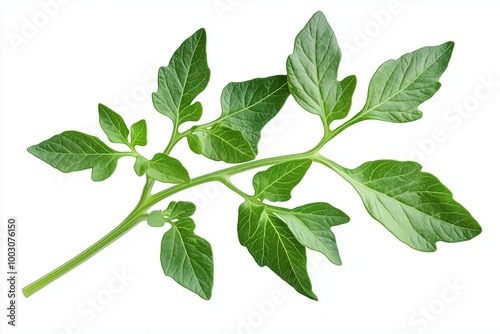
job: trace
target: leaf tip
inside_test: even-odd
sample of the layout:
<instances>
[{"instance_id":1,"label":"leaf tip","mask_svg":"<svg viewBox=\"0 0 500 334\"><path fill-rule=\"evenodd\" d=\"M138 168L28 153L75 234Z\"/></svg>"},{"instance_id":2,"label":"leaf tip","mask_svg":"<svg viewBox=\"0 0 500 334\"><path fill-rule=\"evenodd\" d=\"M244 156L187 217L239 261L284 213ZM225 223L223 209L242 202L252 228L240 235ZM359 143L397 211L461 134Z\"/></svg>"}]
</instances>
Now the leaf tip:
<instances>
[{"instance_id":1,"label":"leaf tip","mask_svg":"<svg viewBox=\"0 0 500 334\"><path fill-rule=\"evenodd\" d=\"M320 10L318 11L317 11L313 14L312 18L325 19L326 21L326 17L324 13Z\"/></svg>"},{"instance_id":2,"label":"leaf tip","mask_svg":"<svg viewBox=\"0 0 500 334\"><path fill-rule=\"evenodd\" d=\"M27 150L29 153L36 156L35 152L36 154L37 145L33 145L29 147L28 146Z\"/></svg>"},{"instance_id":3,"label":"leaf tip","mask_svg":"<svg viewBox=\"0 0 500 334\"><path fill-rule=\"evenodd\" d=\"M211 299L212 295L212 291L211 290L207 292L209 293L199 293L198 295L204 300L209 301Z\"/></svg>"},{"instance_id":4,"label":"leaf tip","mask_svg":"<svg viewBox=\"0 0 500 334\"><path fill-rule=\"evenodd\" d=\"M314 301L318 301L319 300L317 296L314 292L310 291L307 295L307 297Z\"/></svg>"},{"instance_id":5,"label":"leaf tip","mask_svg":"<svg viewBox=\"0 0 500 334\"><path fill-rule=\"evenodd\" d=\"M193 37L197 36L200 40L205 41L206 41L206 29L204 28L199 28L193 35Z\"/></svg>"},{"instance_id":6,"label":"leaf tip","mask_svg":"<svg viewBox=\"0 0 500 334\"><path fill-rule=\"evenodd\" d=\"M453 41L447 41L449 42L445 42L444 45L450 48L451 48L452 51L455 46L455 42Z\"/></svg>"}]
</instances>

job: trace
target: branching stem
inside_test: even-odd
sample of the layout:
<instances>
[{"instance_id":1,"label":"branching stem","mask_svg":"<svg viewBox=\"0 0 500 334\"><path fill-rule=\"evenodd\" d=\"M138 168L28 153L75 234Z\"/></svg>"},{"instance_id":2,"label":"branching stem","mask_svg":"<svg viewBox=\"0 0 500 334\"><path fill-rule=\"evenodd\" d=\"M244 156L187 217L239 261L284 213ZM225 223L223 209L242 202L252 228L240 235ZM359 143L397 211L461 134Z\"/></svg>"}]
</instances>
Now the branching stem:
<instances>
[{"instance_id":1,"label":"branching stem","mask_svg":"<svg viewBox=\"0 0 500 334\"><path fill-rule=\"evenodd\" d=\"M254 169L277 164L293 160L308 159L323 163L319 150L330 140L347 127L348 121L333 131L329 131L325 127L325 134L322 140L311 150L301 153L267 158L243 163L193 178L189 183L177 184L166 189L153 194L152 189L155 182L152 178L146 177L146 182L138 203L129 215L115 228L98 241L85 250L54 270L23 288L23 294L28 297L75 268L111 244L141 222L147 219L149 209L154 205L171 196L184 190L203 184L216 181L222 183L235 192L245 198L250 198L250 196L239 189L229 180L231 176ZM174 132L165 151L168 155L179 140L185 137L185 133L179 133L178 128L174 126ZM135 151L130 153L130 155L136 155Z\"/></svg>"}]
</instances>

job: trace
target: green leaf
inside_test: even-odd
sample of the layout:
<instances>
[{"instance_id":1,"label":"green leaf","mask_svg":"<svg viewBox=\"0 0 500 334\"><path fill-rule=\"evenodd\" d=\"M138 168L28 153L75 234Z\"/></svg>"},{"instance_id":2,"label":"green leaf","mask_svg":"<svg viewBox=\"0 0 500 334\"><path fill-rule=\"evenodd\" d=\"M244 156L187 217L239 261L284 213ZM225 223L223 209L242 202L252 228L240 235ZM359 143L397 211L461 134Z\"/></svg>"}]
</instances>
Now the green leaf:
<instances>
[{"instance_id":1,"label":"green leaf","mask_svg":"<svg viewBox=\"0 0 500 334\"><path fill-rule=\"evenodd\" d=\"M335 237L331 229L331 227L349 222L349 217L340 210L327 203L312 203L289 210L281 210L276 212L286 223L293 234L302 245L308 248L323 253L333 264L342 265L338 250Z\"/></svg>"},{"instance_id":2,"label":"green leaf","mask_svg":"<svg viewBox=\"0 0 500 334\"><path fill-rule=\"evenodd\" d=\"M189 218L185 218L177 223L173 224L171 229L166 232L162 238L160 259L165 275L171 277L182 286L197 294L202 298L208 300L211 296L214 276L213 257L211 246L208 241L194 234L195 223Z\"/></svg>"},{"instance_id":3,"label":"green leaf","mask_svg":"<svg viewBox=\"0 0 500 334\"><path fill-rule=\"evenodd\" d=\"M158 91L153 94L153 103L157 111L169 117L175 124L179 125L188 121L198 121L202 114L202 109L201 104L197 102L192 104L193 100L205 89L209 81L210 75L210 70L207 65L206 46L206 33L204 29L200 29L182 43L180 47L175 51L167 67L160 67L158 77Z\"/></svg>"},{"instance_id":4,"label":"green leaf","mask_svg":"<svg viewBox=\"0 0 500 334\"><path fill-rule=\"evenodd\" d=\"M302 159L300 160L293 160L275 165L262 172L258 172L253 179L253 186L255 190L255 197L261 199L266 199L274 202L279 201L288 201L291 197L291 192L293 189L302 179L311 165L312 161L309 159Z\"/></svg>"},{"instance_id":5,"label":"green leaf","mask_svg":"<svg viewBox=\"0 0 500 334\"><path fill-rule=\"evenodd\" d=\"M249 161L255 159L255 154L249 142L247 141L242 132L221 126L216 125L209 129L198 129L194 131L187 136L189 146L193 152L204 155L206 157L216 161L224 161L230 163L235 163Z\"/></svg>"},{"instance_id":6,"label":"green leaf","mask_svg":"<svg viewBox=\"0 0 500 334\"><path fill-rule=\"evenodd\" d=\"M165 215L169 217L169 219L179 219L186 218L191 216L195 213L196 209L196 207L194 203L185 201L173 201L171 202L170 202L167 208L163 213Z\"/></svg>"},{"instance_id":7,"label":"green leaf","mask_svg":"<svg viewBox=\"0 0 500 334\"><path fill-rule=\"evenodd\" d=\"M145 120L140 120L132 125L131 128L131 145L135 147L136 146L146 146L147 144L147 125Z\"/></svg>"},{"instance_id":8,"label":"green leaf","mask_svg":"<svg viewBox=\"0 0 500 334\"><path fill-rule=\"evenodd\" d=\"M333 120L345 118L348 114L351 108L352 103L352 99L356 86L357 81L356 76L352 75L343 79L340 83L340 89L338 89L338 99L331 113L327 113L327 124L330 124Z\"/></svg>"},{"instance_id":9,"label":"green leaf","mask_svg":"<svg viewBox=\"0 0 500 334\"><path fill-rule=\"evenodd\" d=\"M141 156L137 156L134 165L134 170L138 176L143 176L146 172L149 167L149 161L144 158Z\"/></svg>"},{"instance_id":10,"label":"green leaf","mask_svg":"<svg viewBox=\"0 0 500 334\"><path fill-rule=\"evenodd\" d=\"M180 221L193 215L196 210L195 204L191 202L181 201L177 202L172 200L165 211L158 210L152 211L148 216L148 224L155 227L159 227L163 226L165 222L170 222L168 223L174 224Z\"/></svg>"},{"instance_id":11,"label":"green leaf","mask_svg":"<svg viewBox=\"0 0 500 334\"><path fill-rule=\"evenodd\" d=\"M54 136L49 139L28 148L28 152L49 164L53 167L65 173L83 170L92 168L92 179L95 181L100 181L105 179L111 175L115 169L117 160L124 155L110 148L98 138L90 135L75 131L66 131L62 133Z\"/></svg>"},{"instance_id":12,"label":"green leaf","mask_svg":"<svg viewBox=\"0 0 500 334\"><path fill-rule=\"evenodd\" d=\"M448 42L441 45L422 48L407 54L396 60L390 60L381 65L374 75L369 84L367 101L364 107L355 117L357 121L366 120L377 120L400 123L415 121L422 117L422 112L418 109L419 105L433 96L441 86L439 79L447 67L454 47L454 42Z\"/></svg>"},{"instance_id":13,"label":"green leaf","mask_svg":"<svg viewBox=\"0 0 500 334\"><path fill-rule=\"evenodd\" d=\"M185 168L180 161L165 154L161 153L156 153L153 157L149 163L149 166L146 172L148 176L158 181L166 183L186 183L190 181L190 178L188 172Z\"/></svg>"},{"instance_id":14,"label":"green leaf","mask_svg":"<svg viewBox=\"0 0 500 334\"><path fill-rule=\"evenodd\" d=\"M161 210L156 210L149 213L147 220L148 225L152 226L153 227L160 227L164 226L165 222L165 219L163 215Z\"/></svg>"},{"instance_id":15,"label":"green leaf","mask_svg":"<svg viewBox=\"0 0 500 334\"><path fill-rule=\"evenodd\" d=\"M98 105L99 118L99 122L101 127L106 134L108 138L111 142L116 143L128 144L128 139L129 131L123 119L120 115L109 108L102 104Z\"/></svg>"},{"instance_id":16,"label":"green leaf","mask_svg":"<svg viewBox=\"0 0 500 334\"><path fill-rule=\"evenodd\" d=\"M287 84L287 79L285 75L278 75L264 78L259 78L247 81L229 83L224 89L222 93L221 100L222 114L217 121L218 124L231 129L241 131L252 147L256 155L258 151L258 145L263 127L281 110L289 95Z\"/></svg>"},{"instance_id":17,"label":"green leaf","mask_svg":"<svg viewBox=\"0 0 500 334\"><path fill-rule=\"evenodd\" d=\"M247 248L259 266L267 266L300 293L314 300L318 300L312 289L311 283L307 271L307 261L305 249L294 236L286 224L278 217L272 213L265 210L264 205L259 205L246 201L239 206L238 223L238 235L240 243Z\"/></svg>"},{"instance_id":18,"label":"green leaf","mask_svg":"<svg viewBox=\"0 0 500 334\"><path fill-rule=\"evenodd\" d=\"M334 120L346 117L350 109L356 82L355 76L350 76L339 82L337 79L339 66L341 58L341 52L334 33L322 12L317 12L295 38L294 52L287 58L287 69L289 89L298 104L311 113L320 115L324 123L329 124Z\"/></svg>"},{"instance_id":19,"label":"green leaf","mask_svg":"<svg viewBox=\"0 0 500 334\"><path fill-rule=\"evenodd\" d=\"M435 176L421 171L421 166L415 162L403 162L387 160L380 160L366 163L352 170L339 167L337 169L344 178L353 185L361 197L367 210L371 216L381 223L400 240L415 249L423 251L436 251L436 241L457 242L471 239L481 233L481 228L477 222L465 208L453 199L452 194Z\"/></svg>"},{"instance_id":20,"label":"green leaf","mask_svg":"<svg viewBox=\"0 0 500 334\"><path fill-rule=\"evenodd\" d=\"M100 158L96 159L92 167L91 177L93 181L101 181L106 179L110 177L114 172L116 168L119 157L115 156L101 156Z\"/></svg>"}]
</instances>

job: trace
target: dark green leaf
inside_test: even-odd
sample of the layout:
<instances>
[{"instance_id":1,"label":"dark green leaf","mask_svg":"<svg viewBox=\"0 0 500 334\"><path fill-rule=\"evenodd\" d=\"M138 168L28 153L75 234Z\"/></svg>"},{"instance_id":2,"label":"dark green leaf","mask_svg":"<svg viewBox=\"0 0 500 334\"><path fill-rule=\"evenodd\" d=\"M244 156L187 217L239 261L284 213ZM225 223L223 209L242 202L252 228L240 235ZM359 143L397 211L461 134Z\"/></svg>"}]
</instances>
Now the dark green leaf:
<instances>
[{"instance_id":1,"label":"dark green leaf","mask_svg":"<svg viewBox=\"0 0 500 334\"><path fill-rule=\"evenodd\" d=\"M368 212L381 223L400 240L415 249L423 251L436 251L436 241L455 242L468 240L476 236L481 232L481 228L477 222L465 208L453 199L452 194L435 176L421 171L421 166L414 162L403 162L387 160L380 160L366 163L353 170L341 168L337 168L342 176L353 185L361 197Z\"/></svg>"},{"instance_id":2,"label":"dark green leaf","mask_svg":"<svg viewBox=\"0 0 500 334\"><path fill-rule=\"evenodd\" d=\"M256 155L262 129L280 110L289 96L287 84L287 79L285 75L278 75L264 78L259 78L243 82L236 82L230 83L224 88L221 98L222 114L217 121L222 126L236 130L241 131L252 147Z\"/></svg>"},{"instance_id":3,"label":"dark green leaf","mask_svg":"<svg viewBox=\"0 0 500 334\"><path fill-rule=\"evenodd\" d=\"M160 259L165 275L171 277L178 283L206 300L210 299L212 291L214 271L212 250L209 242L194 233L195 224L191 218L184 218L177 223L173 224L171 229L166 232L162 238Z\"/></svg>"},{"instance_id":4,"label":"dark green leaf","mask_svg":"<svg viewBox=\"0 0 500 334\"><path fill-rule=\"evenodd\" d=\"M240 243L247 248L250 253L254 258L258 265L263 266L267 266L300 293L312 299L317 300L316 296L312 290L311 283L307 271L307 261L305 248L298 241L284 222L278 217L272 213L266 211L264 206L246 201L239 206L238 223L238 235Z\"/></svg>"},{"instance_id":5,"label":"dark green leaf","mask_svg":"<svg viewBox=\"0 0 500 334\"><path fill-rule=\"evenodd\" d=\"M323 253L333 264L341 265L341 261L338 250L335 237L331 229L331 227L349 222L349 217L340 210L327 203L313 203L298 207L292 210L285 210L276 212L287 224L290 230L301 244L308 248Z\"/></svg>"},{"instance_id":6,"label":"dark green leaf","mask_svg":"<svg viewBox=\"0 0 500 334\"><path fill-rule=\"evenodd\" d=\"M448 42L441 45L422 48L407 54L396 60L389 60L379 67L370 82L366 104L363 108L355 117L357 121L366 120L377 120L400 123L415 121L422 117L422 112L417 109L419 105L433 96L441 86L439 79L447 67L454 47L454 42Z\"/></svg>"},{"instance_id":7,"label":"dark green leaf","mask_svg":"<svg viewBox=\"0 0 500 334\"><path fill-rule=\"evenodd\" d=\"M116 143L128 144L128 139L129 131L122 117L118 114L109 108L102 104L98 105L99 118L99 122L103 130L106 134L108 138L111 142Z\"/></svg>"},{"instance_id":8,"label":"dark green leaf","mask_svg":"<svg viewBox=\"0 0 500 334\"><path fill-rule=\"evenodd\" d=\"M275 165L262 172L258 172L253 179L253 184L255 191L255 197L272 201L288 201L291 197L291 192L296 185L301 181L309 168L312 162L310 159L303 159L299 160L293 160Z\"/></svg>"},{"instance_id":9,"label":"dark green leaf","mask_svg":"<svg viewBox=\"0 0 500 334\"><path fill-rule=\"evenodd\" d=\"M148 176L152 178L161 182L168 183L185 183L190 181L190 178L188 172L182 164L178 160L167 155L162 153L156 153L149 163L149 167L146 172Z\"/></svg>"},{"instance_id":10,"label":"dark green leaf","mask_svg":"<svg viewBox=\"0 0 500 334\"><path fill-rule=\"evenodd\" d=\"M131 128L131 145L134 146L146 146L147 144L147 125L145 120L140 120L132 125Z\"/></svg>"},{"instance_id":11,"label":"dark green leaf","mask_svg":"<svg viewBox=\"0 0 500 334\"><path fill-rule=\"evenodd\" d=\"M293 53L287 59L287 69L289 88L292 95L300 106L311 113L320 115L324 122L328 124L334 120L346 117L350 109L352 98L356 84L355 76L350 76L339 82L337 79L339 66L341 58L341 52L334 33L323 13L317 12L296 37Z\"/></svg>"},{"instance_id":12,"label":"dark green leaf","mask_svg":"<svg viewBox=\"0 0 500 334\"><path fill-rule=\"evenodd\" d=\"M66 131L36 145L29 147L28 151L35 156L49 164L53 167L65 173L83 170L92 168L92 180L97 181L104 180L112 174L116 166L116 162L122 155L118 152L110 148L98 138L90 135L75 131Z\"/></svg>"},{"instance_id":13,"label":"dark green leaf","mask_svg":"<svg viewBox=\"0 0 500 334\"><path fill-rule=\"evenodd\" d=\"M102 156L95 161L92 167L91 177L93 181L101 181L106 179L111 176L114 172L116 168L119 157L110 155L112 156Z\"/></svg>"},{"instance_id":14,"label":"dark green leaf","mask_svg":"<svg viewBox=\"0 0 500 334\"><path fill-rule=\"evenodd\" d=\"M148 225L152 226L153 227L160 227L164 226L165 222L165 219L163 215L161 210L156 210L149 213L147 220Z\"/></svg>"},{"instance_id":15,"label":"dark green leaf","mask_svg":"<svg viewBox=\"0 0 500 334\"><path fill-rule=\"evenodd\" d=\"M196 121L200 119L202 112L202 108L200 103L192 104L193 100L206 88L210 77L210 70L207 65L206 46L206 33L204 29L200 29L195 33L183 42L173 55L167 67L160 67L158 77L158 91L153 94L153 102L156 110L170 118L174 123L178 125L188 121Z\"/></svg>"},{"instance_id":16,"label":"dark green leaf","mask_svg":"<svg viewBox=\"0 0 500 334\"><path fill-rule=\"evenodd\" d=\"M242 132L228 128L216 125L209 129L198 129L194 131L187 136L189 146L193 152L204 155L206 157L216 161L224 161L230 163L235 163L249 161L255 159L255 153L251 146L242 133Z\"/></svg>"},{"instance_id":17,"label":"dark green leaf","mask_svg":"<svg viewBox=\"0 0 500 334\"><path fill-rule=\"evenodd\" d=\"M167 208L163 213L165 215L169 217L169 219L179 219L186 218L191 216L195 213L196 209L196 207L194 203L185 201L173 201L171 202L170 202Z\"/></svg>"}]
</instances>

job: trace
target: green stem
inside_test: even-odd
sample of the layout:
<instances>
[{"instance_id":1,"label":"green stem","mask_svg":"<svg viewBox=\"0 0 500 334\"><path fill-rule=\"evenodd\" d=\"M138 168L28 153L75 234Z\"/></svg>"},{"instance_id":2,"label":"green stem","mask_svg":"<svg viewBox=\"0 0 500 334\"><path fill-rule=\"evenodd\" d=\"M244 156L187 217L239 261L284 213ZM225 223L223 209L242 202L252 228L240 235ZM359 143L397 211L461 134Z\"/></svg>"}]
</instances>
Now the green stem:
<instances>
[{"instance_id":1,"label":"green stem","mask_svg":"<svg viewBox=\"0 0 500 334\"><path fill-rule=\"evenodd\" d=\"M179 124L176 122L174 122L171 136L168 144L165 150L164 151L165 154L169 155L175 145L182 137L179 137L178 139L178 130Z\"/></svg>"},{"instance_id":2,"label":"green stem","mask_svg":"<svg viewBox=\"0 0 500 334\"><path fill-rule=\"evenodd\" d=\"M147 179L138 204L125 219L125 220L101 239L67 262L34 282L23 288L23 294L28 297L78 266L118 239L135 226L146 219L148 210L155 204L166 198L179 192L201 184L216 181L222 182L233 190L237 189L229 180L230 176L253 169L292 160L309 158L313 159L317 155L316 151L312 150L304 153L287 155L275 157L253 161L234 166L194 178L188 183L182 184L178 184L154 194L150 193L155 180L148 178ZM238 193L243 196L249 196L241 192L238 189Z\"/></svg>"},{"instance_id":3,"label":"green stem","mask_svg":"<svg viewBox=\"0 0 500 334\"><path fill-rule=\"evenodd\" d=\"M253 196L251 196L247 194L241 190L237 187L231 182L229 177L228 177L218 180L222 183L228 188L245 199L248 199Z\"/></svg>"},{"instance_id":4,"label":"green stem","mask_svg":"<svg viewBox=\"0 0 500 334\"><path fill-rule=\"evenodd\" d=\"M86 261L115 241L139 223L147 218L147 212L148 208L144 207L143 203L151 196L151 190L154 182L151 178L146 178L146 182L141 195L139 202L129 215L119 225L95 243L62 265L22 289L23 293L27 298L41 289Z\"/></svg>"},{"instance_id":5,"label":"green stem","mask_svg":"<svg viewBox=\"0 0 500 334\"><path fill-rule=\"evenodd\" d=\"M315 158L314 161L322 164L328 168L334 171L338 174L343 177L345 176L344 168L335 162L329 159L322 155L318 154Z\"/></svg>"},{"instance_id":6,"label":"green stem","mask_svg":"<svg viewBox=\"0 0 500 334\"><path fill-rule=\"evenodd\" d=\"M23 288L22 291L25 297L29 297L41 289L75 268L115 241L147 217L147 214L134 210L124 221L102 238L79 254L59 267Z\"/></svg>"},{"instance_id":7,"label":"green stem","mask_svg":"<svg viewBox=\"0 0 500 334\"><path fill-rule=\"evenodd\" d=\"M118 239L127 232L139 223L147 218L147 212L152 206L165 199L179 192L205 183L217 181L222 183L235 192L245 198L252 198L250 196L239 189L231 182L229 178L234 175L250 170L293 160L305 159L309 158L339 172L342 168L332 161L320 155L319 151L326 143L352 124L357 123L356 119L351 119L332 131L326 132L321 141L312 149L306 152L262 159L240 164L210 173L194 178L189 183L179 184L175 185L167 189L152 194L152 188L155 181L147 177L139 202L129 215L115 228L94 244L64 264L27 286L23 290L23 294L28 297L78 266ZM178 141L185 137L187 133L180 134L175 125L173 135L165 151L168 155Z\"/></svg>"},{"instance_id":8,"label":"green stem","mask_svg":"<svg viewBox=\"0 0 500 334\"><path fill-rule=\"evenodd\" d=\"M363 120L362 119L356 115L332 131L330 133L327 137L326 142L330 141L332 139L338 135L346 129L351 126Z\"/></svg>"}]
</instances>

